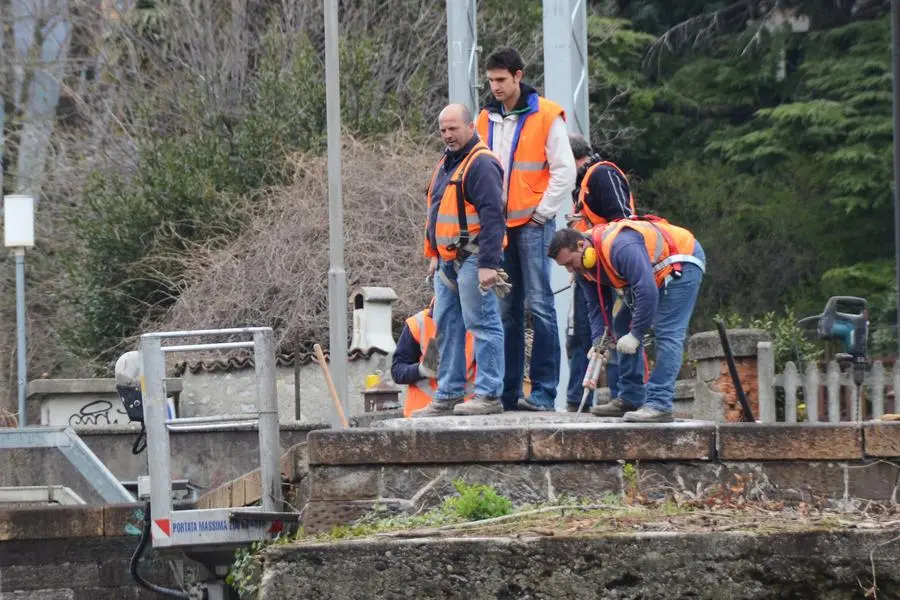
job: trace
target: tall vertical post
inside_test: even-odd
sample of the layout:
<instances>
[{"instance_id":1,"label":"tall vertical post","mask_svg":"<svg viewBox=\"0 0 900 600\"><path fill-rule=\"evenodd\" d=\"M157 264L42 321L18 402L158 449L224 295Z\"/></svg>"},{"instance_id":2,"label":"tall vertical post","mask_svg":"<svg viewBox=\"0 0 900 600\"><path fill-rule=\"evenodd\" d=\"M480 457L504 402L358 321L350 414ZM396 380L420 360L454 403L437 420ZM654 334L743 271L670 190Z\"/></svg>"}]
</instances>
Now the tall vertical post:
<instances>
[{"instance_id":1,"label":"tall vertical post","mask_svg":"<svg viewBox=\"0 0 900 600\"><path fill-rule=\"evenodd\" d=\"M479 107L479 88L477 32L477 0L447 0L447 34L449 85L449 102L466 105L474 116Z\"/></svg>"},{"instance_id":2,"label":"tall vertical post","mask_svg":"<svg viewBox=\"0 0 900 600\"><path fill-rule=\"evenodd\" d=\"M897 320L895 332L897 339L897 355L900 359L900 0L892 0L892 60L893 76L892 80L893 100L893 148L894 204L895 270Z\"/></svg>"},{"instance_id":3,"label":"tall vertical post","mask_svg":"<svg viewBox=\"0 0 900 600\"><path fill-rule=\"evenodd\" d=\"M588 84L586 0L543 0L544 72L544 95L562 106L566 114L566 120L569 131L590 138L590 128L588 118ZM568 317L572 301L572 291L555 294L555 305L560 336L560 348L565 348ZM569 374L567 361L563 355L561 362L560 377L557 395L557 405L564 405ZM568 285L570 275L562 268L554 265L551 275L551 287L558 291ZM573 211L572 201L567 200L556 216L557 230L566 227L565 216Z\"/></svg>"},{"instance_id":4,"label":"tall vertical post","mask_svg":"<svg viewBox=\"0 0 900 600\"><path fill-rule=\"evenodd\" d=\"M146 429L147 447L152 450L147 452L148 464L148 473L152 483L150 489L151 516L154 523L169 519L172 508L172 485L170 443L166 420L165 362L160 339L152 334L143 334L140 343L141 371L141 395L143 406L144 425Z\"/></svg>"},{"instance_id":5,"label":"tall vertical post","mask_svg":"<svg viewBox=\"0 0 900 600\"><path fill-rule=\"evenodd\" d=\"M256 373L257 405L259 416L258 427L262 500L262 511L267 512L282 511L281 501L280 450L280 433L278 413L274 332L270 329L253 332L254 358Z\"/></svg>"},{"instance_id":6,"label":"tall vertical post","mask_svg":"<svg viewBox=\"0 0 900 600\"><path fill-rule=\"evenodd\" d=\"M338 0L324 0L325 61L326 81L328 187L330 267L328 273L329 303L329 344L331 371L336 389L345 414L349 414L348 408L347 351L347 298L343 248L344 240L341 188L341 117L338 40ZM331 427L343 427L337 412L334 408L330 413Z\"/></svg>"},{"instance_id":7,"label":"tall vertical post","mask_svg":"<svg viewBox=\"0 0 900 600\"><path fill-rule=\"evenodd\" d=\"M27 358L26 325L25 290L24 248L15 248L16 301L17 333L17 367L18 399L18 427L25 427L27 423L26 390L27 386Z\"/></svg>"}]
</instances>

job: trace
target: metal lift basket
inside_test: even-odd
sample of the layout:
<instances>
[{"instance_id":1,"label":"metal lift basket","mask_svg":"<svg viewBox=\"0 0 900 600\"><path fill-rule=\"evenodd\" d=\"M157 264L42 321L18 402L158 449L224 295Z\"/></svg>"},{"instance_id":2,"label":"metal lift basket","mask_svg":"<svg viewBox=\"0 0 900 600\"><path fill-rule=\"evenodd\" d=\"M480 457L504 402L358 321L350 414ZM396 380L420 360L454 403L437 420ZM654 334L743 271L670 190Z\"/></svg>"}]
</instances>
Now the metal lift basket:
<instances>
[{"instance_id":1,"label":"metal lift basket","mask_svg":"<svg viewBox=\"0 0 900 600\"><path fill-rule=\"evenodd\" d=\"M195 551L216 550L271 538L282 529L283 521L296 521L297 513L282 511L279 428L276 391L274 337L272 329L267 327L184 331L143 334L140 341L141 369L141 384L150 482L151 536L153 547ZM258 424L262 506L235 508L173 510L172 479L169 436L171 431L204 429L234 422ZM168 419L166 414L165 353L234 348L253 348L255 364L258 417L251 415L203 417L183 419ZM246 341L163 346L163 339L210 336L231 336L252 334L252 341Z\"/></svg>"}]
</instances>

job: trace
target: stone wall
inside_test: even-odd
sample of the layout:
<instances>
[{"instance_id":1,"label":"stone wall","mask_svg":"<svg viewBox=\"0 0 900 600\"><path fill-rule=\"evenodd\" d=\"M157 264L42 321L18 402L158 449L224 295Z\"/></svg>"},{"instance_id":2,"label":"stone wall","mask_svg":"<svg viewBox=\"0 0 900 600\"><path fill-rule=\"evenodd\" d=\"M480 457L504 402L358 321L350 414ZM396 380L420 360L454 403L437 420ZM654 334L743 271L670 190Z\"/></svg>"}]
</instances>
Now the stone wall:
<instances>
[{"instance_id":1,"label":"stone wall","mask_svg":"<svg viewBox=\"0 0 900 600\"><path fill-rule=\"evenodd\" d=\"M464 598L468 600L571 599L726 598L734 600L781 599L838 600L864 597L864 582L871 583L873 570L878 584L878 598L900 596L900 546L894 532L845 531L759 534L749 533L637 533L602 536L575 535L544 537L526 531L518 537L396 540L371 539L334 544L286 545L271 547L265 554L262 600L313 598L320 600L392 600L406 598L429 600Z\"/></svg>"},{"instance_id":2,"label":"stone wall","mask_svg":"<svg viewBox=\"0 0 900 600\"><path fill-rule=\"evenodd\" d=\"M447 417L417 424L409 420L385 421L380 428L314 431L308 438L309 473L308 478L309 502L303 515L307 531L322 531L353 520L374 509L404 514L438 506L445 497L453 494L453 479L490 484L518 503L554 500L561 496L597 498L606 493L636 492L651 498L661 498L674 492L695 494L712 486L734 484L738 476L749 483L755 496L792 501L828 500L834 503L895 502L900 498L900 423L826 424L807 425L681 422L656 425L604 422L591 416L573 415L550 416ZM623 470L629 462L638 474L630 479Z\"/></svg>"},{"instance_id":3,"label":"stone wall","mask_svg":"<svg viewBox=\"0 0 900 600\"><path fill-rule=\"evenodd\" d=\"M129 571L129 561L138 543L143 516L143 504L98 507L78 506L6 510L0 509L0 599L5 600L152 600L161 596L139 588L133 581ZM174 588L175 582L168 561L148 548L140 564L140 572L144 578L156 584ZM186 561L187 580L196 580L203 572L200 566Z\"/></svg>"},{"instance_id":4,"label":"stone wall","mask_svg":"<svg viewBox=\"0 0 900 600\"><path fill-rule=\"evenodd\" d=\"M253 413L256 409L255 373L252 368L207 371L202 369L193 372L189 369L183 373L183 391L180 398L180 416L186 417L228 414ZM277 367L276 381L280 419L282 423L297 421L308 423L329 423L333 404L325 383L324 375L316 362L309 362L300 366L296 373L294 367ZM390 381L390 362L387 356L373 352L369 358L361 357L348 362L348 417L364 413L363 392L366 376L378 370L382 371L384 379ZM401 386L401 399L405 399L405 386ZM299 381L299 399L297 394L298 386ZM299 401L299 418L297 411Z\"/></svg>"}]
</instances>

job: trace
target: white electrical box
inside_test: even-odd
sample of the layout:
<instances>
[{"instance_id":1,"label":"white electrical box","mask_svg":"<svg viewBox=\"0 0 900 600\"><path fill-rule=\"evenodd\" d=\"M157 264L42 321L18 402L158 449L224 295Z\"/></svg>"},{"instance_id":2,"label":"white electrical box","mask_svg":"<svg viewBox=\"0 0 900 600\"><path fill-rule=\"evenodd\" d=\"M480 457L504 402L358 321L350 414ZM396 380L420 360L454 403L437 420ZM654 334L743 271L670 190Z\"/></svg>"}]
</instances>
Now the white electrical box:
<instances>
[{"instance_id":1,"label":"white electrical box","mask_svg":"<svg viewBox=\"0 0 900 600\"><path fill-rule=\"evenodd\" d=\"M5 195L3 206L5 247L13 248L34 247L34 198L26 195Z\"/></svg>"}]
</instances>

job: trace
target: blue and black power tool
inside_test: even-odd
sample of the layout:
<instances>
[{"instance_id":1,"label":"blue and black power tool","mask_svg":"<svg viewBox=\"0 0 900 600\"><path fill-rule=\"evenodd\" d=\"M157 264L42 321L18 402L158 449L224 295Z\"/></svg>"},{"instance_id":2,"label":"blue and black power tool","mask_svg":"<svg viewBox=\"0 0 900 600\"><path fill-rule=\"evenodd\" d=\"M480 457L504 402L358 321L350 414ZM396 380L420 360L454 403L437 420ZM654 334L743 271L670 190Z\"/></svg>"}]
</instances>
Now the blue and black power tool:
<instances>
[{"instance_id":1,"label":"blue and black power tool","mask_svg":"<svg viewBox=\"0 0 900 600\"><path fill-rule=\"evenodd\" d=\"M834 357L839 363L852 365L855 385L861 385L868 366L869 311L867 301L863 298L848 296L835 296L828 299L824 311L820 314L801 319L796 323L801 326L815 323L818 339L838 342L840 350Z\"/></svg>"}]
</instances>

